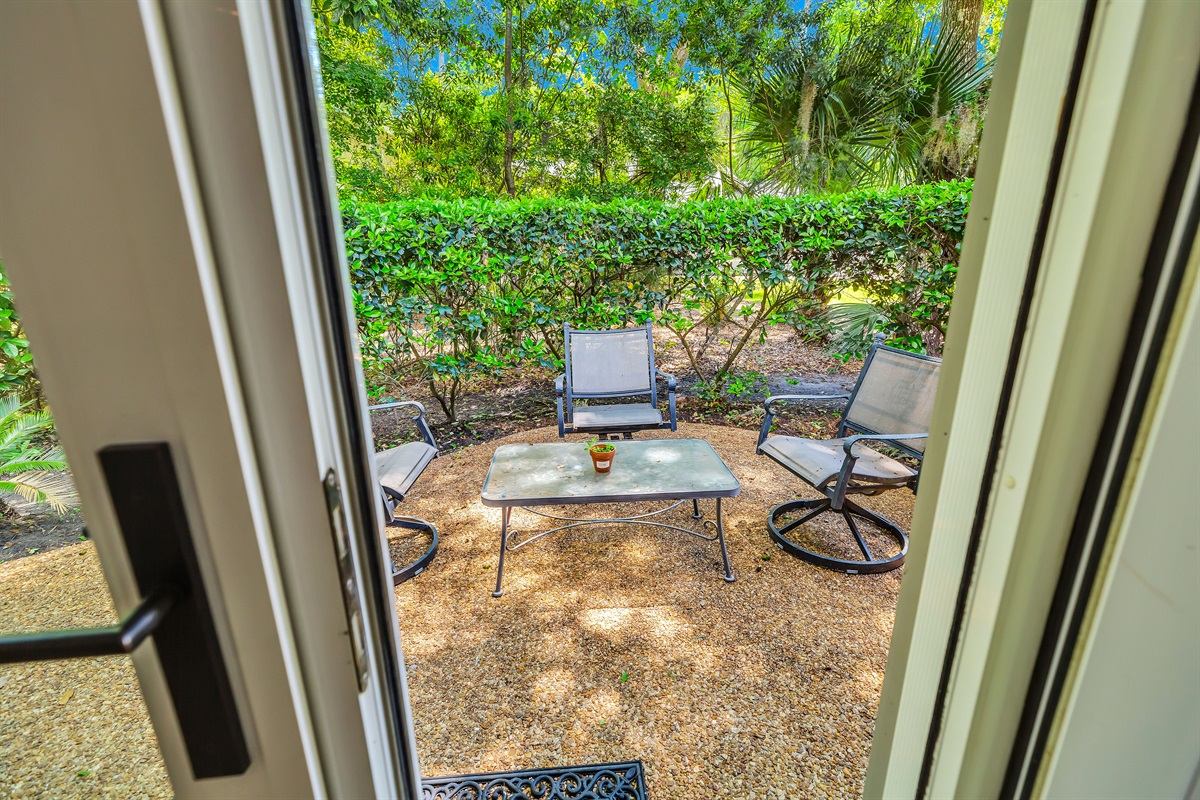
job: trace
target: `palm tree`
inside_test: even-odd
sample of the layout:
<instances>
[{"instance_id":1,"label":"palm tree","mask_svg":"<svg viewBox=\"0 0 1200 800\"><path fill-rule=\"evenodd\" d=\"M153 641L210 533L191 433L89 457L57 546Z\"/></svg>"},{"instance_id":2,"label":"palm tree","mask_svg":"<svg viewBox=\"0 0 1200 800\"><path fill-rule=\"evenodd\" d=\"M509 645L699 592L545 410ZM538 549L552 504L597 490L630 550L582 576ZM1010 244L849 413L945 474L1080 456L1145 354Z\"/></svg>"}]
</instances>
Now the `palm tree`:
<instances>
[{"instance_id":1,"label":"palm tree","mask_svg":"<svg viewBox=\"0 0 1200 800\"><path fill-rule=\"evenodd\" d=\"M767 71L760 80L739 86L747 99L745 119L747 127L742 136L747 157L766 166L756 181L759 191L783 192L805 189L823 190L871 168L864 155L885 145L890 132L886 121L895 102L894 91L882 84L879 73L872 71L867 60L851 48L830 65L812 57L798 56Z\"/></svg>"},{"instance_id":2,"label":"palm tree","mask_svg":"<svg viewBox=\"0 0 1200 800\"><path fill-rule=\"evenodd\" d=\"M844 355L863 356L870 345L873 337L878 332L888 333L894 324L885 311L872 302L845 302L829 304L821 315L821 319L825 324L829 333L828 344L828 351L835 355Z\"/></svg>"},{"instance_id":3,"label":"palm tree","mask_svg":"<svg viewBox=\"0 0 1200 800\"><path fill-rule=\"evenodd\" d=\"M882 49L873 33L853 37L839 46L831 59L803 52L739 88L747 99L743 140L747 157L762 164L755 189L775 193L893 185L923 179L947 177L939 153L928 145L943 132L948 118L977 96L992 74L989 62L963 62L959 43L948 37L935 38L920 30L908 39Z\"/></svg>"},{"instance_id":4,"label":"palm tree","mask_svg":"<svg viewBox=\"0 0 1200 800\"><path fill-rule=\"evenodd\" d=\"M25 410L29 403L21 403L17 394L0 395L0 502L10 504L20 499L30 502L48 504L58 513L65 513L75 500L74 489L69 479L60 473L68 468L62 450L57 446L38 448L33 440L41 433L53 428L52 416L43 411L29 412Z\"/></svg>"},{"instance_id":5,"label":"palm tree","mask_svg":"<svg viewBox=\"0 0 1200 800\"><path fill-rule=\"evenodd\" d=\"M991 80L992 68L990 61L962 59L963 45L952 35L943 35L936 39L923 35L913 40L901 57L907 64L906 71L914 77L911 87L898 98L892 121L893 130L887 138L888 146L878 151L872 170L890 184L918 180L938 180L955 177L946 173L946 165L934 144L949 119L961 108L979 98L981 90Z\"/></svg>"}]
</instances>

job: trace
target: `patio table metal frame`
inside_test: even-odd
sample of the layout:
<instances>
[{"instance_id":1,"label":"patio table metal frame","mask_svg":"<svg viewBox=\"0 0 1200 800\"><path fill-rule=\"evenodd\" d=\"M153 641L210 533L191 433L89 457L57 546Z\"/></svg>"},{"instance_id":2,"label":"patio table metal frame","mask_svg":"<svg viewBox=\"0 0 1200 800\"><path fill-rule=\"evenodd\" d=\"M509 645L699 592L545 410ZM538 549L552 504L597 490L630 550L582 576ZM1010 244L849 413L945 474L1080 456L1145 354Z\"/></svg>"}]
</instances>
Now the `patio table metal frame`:
<instances>
[{"instance_id":1,"label":"patio table metal frame","mask_svg":"<svg viewBox=\"0 0 1200 800\"><path fill-rule=\"evenodd\" d=\"M501 597L505 555L549 534L588 525L632 524L666 528L720 544L726 582L735 581L724 536L722 500L740 494L740 483L708 442L700 439L661 439L618 442L615 461L610 473L596 473L584 444L552 443L501 446L495 453L480 496L484 506L501 508L501 531L495 597ZM534 509L538 506L650 502L669 501L664 508L633 516L593 518L564 516ZM692 501L694 519L703 519L698 502L703 498L716 500L716 520L704 520L701 527L711 535L674 524L649 519ZM511 526L512 509L519 508L539 516L565 523L545 530L526 532Z\"/></svg>"}]
</instances>

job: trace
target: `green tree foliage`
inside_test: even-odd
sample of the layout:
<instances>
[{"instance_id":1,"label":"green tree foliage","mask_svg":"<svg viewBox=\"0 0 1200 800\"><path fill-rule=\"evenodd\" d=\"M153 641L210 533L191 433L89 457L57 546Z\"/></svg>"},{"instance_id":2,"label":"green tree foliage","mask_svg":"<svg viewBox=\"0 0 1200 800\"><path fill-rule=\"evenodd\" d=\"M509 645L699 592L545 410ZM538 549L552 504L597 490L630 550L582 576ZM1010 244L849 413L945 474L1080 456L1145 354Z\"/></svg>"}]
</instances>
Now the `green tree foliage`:
<instances>
[{"instance_id":1,"label":"green tree foliage","mask_svg":"<svg viewBox=\"0 0 1200 800\"><path fill-rule=\"evenodd\" d=\"M723 112L720 120L724 141L724 163L718 173L716 188L724 192L744 193L744 181L739 181L735 148L735 129L738 125L736 109L743 96L738 87L761 73L773 59L780 57L803 41L803 29L808 16L792 11L788 0L744 0L740 2L725 0L686 0L682 5L681 41L694 63L703 69L719 92Z\"/></svg>"},{"instance_id":2,"label":"green tree foliage","mask_svg":"<svg viewBox=\"0 0 1200 800\"><path fill-rule=\"evenodd\" d=\"M502 193L541 196L566 192L576 194L665 196L676 182L699 179L711 172L715 138L712 127L712 99L707 88L672 62L673 45L663 37L664 23L639 3L550 0L529 4L459 2L432 8L426 16L347 0L318 0L318 36L328 103L338 107L329 113L339 183L353 195L374 197L385 184L392 195L476 196ZM341 112L344 123L334 132L334 118Z\"/></svg>"},{"instance_id":3,"label":"green tree foliage","mask_svg":"<svg viewBox=\"0 0 1200 800\"><path fill-rule=\"evenodd\" d=\"M760 75L739 85L746 98L744 142L746 157L758 167L752 188L774 192L845 189L858 186L887 186L925 180L944 180L973 175L980 103L991 74L989 61L961 59L962 42L950 36L933 34L925 22L907 7L880 5L870 13L858 13L849 20L840 17L837 7L821 14L816 34Z\"/></svg>"},{"instance_id":4,"label":"green tree foliage","mask_svg":"<svg viewBox=\"0 0 1200 800\"><path fill-rule=\"evenodd\" d=\"M1005 16L1007 8L1007 0L984 0L981 15L979 35L979 44L985 58L992 59L996 57L1002 35Z\"/></svg>"},{"instance_id":5,"label":"green tree foliage","mask_svg":"<svg viewBox=\"0 0 1200 800\"><path fill-rule=\"evenodd\" d=\"M317 41L323 76L326 121L335 168L343 192L366 199L384 200L394 195L395 187L388 175L390 165L395 164L394 109L396 85L390 72L391 50L384 42L382 33L378 27L366 26L360 31L341 25L322 25L317 27Z\"/></svg>"},{"instance_id":6,"label":"green tree foliage","mask_svg":"<svg viewBox=\"0 0 1200 800\"><path fill-rule=\"evenodd\" d=\"M1005 0L944 0L939 4L910 0L802 2L791 0L577 0L315 0L331 130L340 184L348 195L369 198L408 196L535 196L683 198L697 196L823 192L970 176L984 111L990 64L1002 25ZM954 39L937 14L953 13L957 30L979 27L979 40ZM963 60L963 52L982 53L982 59Z\"/></svg>"},{"instance_id":7,"label":"green tree foliage","mask_svg":"<svg viewBox=\"0 0 1200 800\"><path fill-rule=\"evenodd\" d=\"M683 204L624 199L603 203L555 199L503 200L407 200L384 204L348 204L343 212L365 374L373 392L387 391L415 374L423 378L452 420L460 388L473 377L526 363L553 364L561 359L561 325L604 329L650 320L671 330L701 380L719 380L731 373L746 345L763 337L769 326L785 324L816 333L820 308L848 287L874 298L893 340L912 348L938 350L944 333L970 194L969 181L822 197L725 199Z\"/></svg>"}]
</instances>

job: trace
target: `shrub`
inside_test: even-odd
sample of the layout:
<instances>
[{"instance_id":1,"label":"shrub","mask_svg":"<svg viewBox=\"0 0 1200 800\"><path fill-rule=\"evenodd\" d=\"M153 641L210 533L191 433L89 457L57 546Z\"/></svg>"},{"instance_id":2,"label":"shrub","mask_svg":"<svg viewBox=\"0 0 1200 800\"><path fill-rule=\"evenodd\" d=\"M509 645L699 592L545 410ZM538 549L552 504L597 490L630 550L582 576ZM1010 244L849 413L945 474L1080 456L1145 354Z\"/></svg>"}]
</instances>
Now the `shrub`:
<instances>
[{"instance_id":1,"label":"shrub","mask_svg":"<svg viewBox=\"0 0 1200 800\"><path fill-rule=\"evenodd\" d=\"M38 382L28 342L24 335L17 312L14 305L12 293L5 274L2 263L0 263L0 392L16 392L24 398L36 398L38 391Z\"/></svg>"},{"instance_id":2,"label":"shrub","mask_svg":"<svg viewBox=\"0 0 1200 800\"><path fill-rule=\"evenodd\" d=\"M451 420L461 381L531 360L548 365L561 361L561 324L603 329L651 320L673 332L702 381L728 377L746 345L765 336L768 326L786 323L807 330L821 329L815 317L828 300L849 287L871 296L899 342L939 348L949 308L972 184L968 181L823 197L724 199L677 204L626 200L598 203L576 200L403 200L385 204L347 204L342 211L366 374L373 391L385 391L403 371L419 371Z\"/></svg>"}]
</instances>

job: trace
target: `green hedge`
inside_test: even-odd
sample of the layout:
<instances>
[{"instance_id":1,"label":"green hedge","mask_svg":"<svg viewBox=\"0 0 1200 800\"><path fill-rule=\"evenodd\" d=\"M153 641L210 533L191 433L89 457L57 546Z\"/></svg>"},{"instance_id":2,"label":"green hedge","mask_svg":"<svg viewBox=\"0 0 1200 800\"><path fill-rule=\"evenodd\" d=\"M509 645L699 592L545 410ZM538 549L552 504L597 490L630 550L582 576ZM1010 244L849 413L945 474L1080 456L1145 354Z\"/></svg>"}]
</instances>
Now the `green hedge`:
<instances>
[{"instance_id":1,"label":"green hedge","mask_svg":"<svg viewBox=\"0 0 1200 800\"><path fill-rule=\"evenodd\" d=\"M938 349L944 331L971 192L971 182L954 182L828 197L729 199L674 204L642 201L617 201L601 204L571 200L465 201L404 200L385 204L347 204L344 208L345 233L368 383L384 392L403 375L419 369L450 417L461 381L529 361L552 364L561 358L561 323L582 327L613 327L650 320L671 330L702 380L721 379L731 373L743 348L775 324L817 327L816 316L827 301L848 288L872 297L894 341L913 348Z\"/></svg>"}]
</instances>

